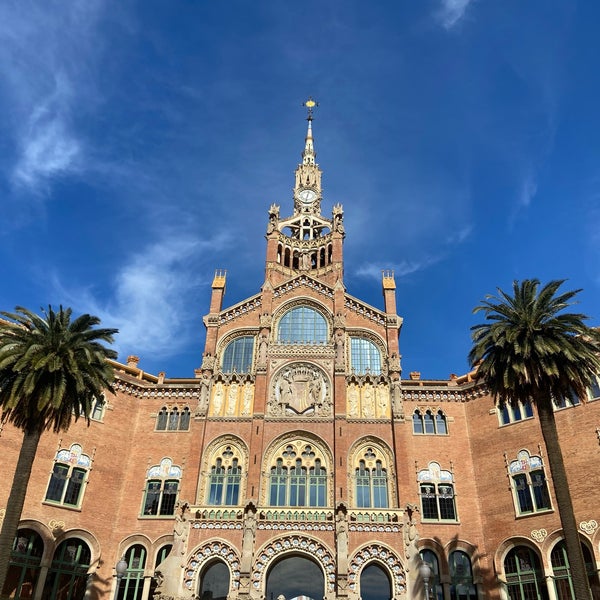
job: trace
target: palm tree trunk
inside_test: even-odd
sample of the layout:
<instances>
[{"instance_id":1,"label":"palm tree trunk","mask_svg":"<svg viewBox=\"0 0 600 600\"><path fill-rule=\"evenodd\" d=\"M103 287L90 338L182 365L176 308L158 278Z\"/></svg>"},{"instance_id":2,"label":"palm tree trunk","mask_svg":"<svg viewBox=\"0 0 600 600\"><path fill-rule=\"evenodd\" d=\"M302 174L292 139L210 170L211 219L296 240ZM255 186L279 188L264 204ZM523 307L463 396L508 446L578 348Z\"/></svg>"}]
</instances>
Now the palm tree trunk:
<instances>
[{"instance_id":1,"label":"palm tree trunk","mask_svg":"<svg viewBox=\"0 0 600 600\"><path fill-rule=\"evenodd\" d=\"M573 587L576 600L591 600L592 596L587 575L569 487L557 430L552 403L545 397L536 402L542 433L546 447L549 465L566 547Z\"/></svg>"},{"instance_id":2,"label":"palm tree trunk","mask_svg":"<svg viewBox=\"0 0 600 600\"><path fill-rule=\"evenodd\" d=\"M12 547L21 517L30 476L38 445L41 435L41 431L24 431L22 444L13 480L0 535L0 598L1 598L7 575Z\"/></svg>"}]
</instances>

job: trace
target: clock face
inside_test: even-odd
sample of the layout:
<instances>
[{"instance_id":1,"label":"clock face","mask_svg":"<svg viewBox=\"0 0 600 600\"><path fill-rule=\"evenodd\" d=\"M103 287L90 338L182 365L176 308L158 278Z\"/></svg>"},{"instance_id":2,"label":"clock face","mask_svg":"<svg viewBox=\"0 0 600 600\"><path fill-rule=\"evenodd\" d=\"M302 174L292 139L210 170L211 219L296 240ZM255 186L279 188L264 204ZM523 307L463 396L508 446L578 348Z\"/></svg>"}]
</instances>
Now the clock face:
<instances>
[{"instance_id":1,"label":"clock face","mask_svg":"<svg viewBox=\"0 0 600 600\"><path fill-rule=\"evenodd\" d=\"M303 189L298 195L298 197L303 204L309 204L313 202L316 197L316 194L313 190L309 189Z\"/></svg>"}]
</instances>

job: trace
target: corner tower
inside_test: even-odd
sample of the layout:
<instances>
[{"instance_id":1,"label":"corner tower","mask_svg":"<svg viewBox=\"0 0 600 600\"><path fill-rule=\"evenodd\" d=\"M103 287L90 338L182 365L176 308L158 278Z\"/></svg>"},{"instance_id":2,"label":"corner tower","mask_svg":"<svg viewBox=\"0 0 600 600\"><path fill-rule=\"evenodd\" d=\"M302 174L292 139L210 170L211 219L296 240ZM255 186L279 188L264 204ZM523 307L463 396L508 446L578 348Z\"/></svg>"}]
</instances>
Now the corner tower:
<instances>
[{"instance_id":1,"label":"corner tower","mask_svg":"<svg viewBox=\"0 0 600 600\"><path fill-rule=\"evenodd\" d=\"M321 180L322 172L316 162L312 126L315 101L310 98L305 104L308 110L308 125L304 148L302 152L302 162L296 167L293 194L293 215L280 219L280 207L274 203L270 208L267 230L266 286L273 286L295 277L302 272L331 286L343 286L343 241L344 237L343 210L341 204L334 205L330 220L321 214L322 191Z\"/></svg>"}]
</instances>

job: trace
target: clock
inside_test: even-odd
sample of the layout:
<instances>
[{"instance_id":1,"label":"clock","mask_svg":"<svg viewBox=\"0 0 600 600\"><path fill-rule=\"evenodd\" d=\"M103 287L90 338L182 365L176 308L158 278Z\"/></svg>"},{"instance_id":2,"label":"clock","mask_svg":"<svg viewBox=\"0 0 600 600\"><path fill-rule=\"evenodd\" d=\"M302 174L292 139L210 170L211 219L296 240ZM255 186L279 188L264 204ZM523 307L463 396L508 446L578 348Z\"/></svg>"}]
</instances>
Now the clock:
<instances>
[{"instance_id":1,"label":"clock","mask_svg":"<svg viewBox=\"0 0 600 600\"><path fill-rule=\"evenodd\" d=\"M315 192L313 190L309 189L304 189L299 192L298 197L301 202L306 205L312 203L315 199L317 196Z\"/></svg>"}]
</instances>

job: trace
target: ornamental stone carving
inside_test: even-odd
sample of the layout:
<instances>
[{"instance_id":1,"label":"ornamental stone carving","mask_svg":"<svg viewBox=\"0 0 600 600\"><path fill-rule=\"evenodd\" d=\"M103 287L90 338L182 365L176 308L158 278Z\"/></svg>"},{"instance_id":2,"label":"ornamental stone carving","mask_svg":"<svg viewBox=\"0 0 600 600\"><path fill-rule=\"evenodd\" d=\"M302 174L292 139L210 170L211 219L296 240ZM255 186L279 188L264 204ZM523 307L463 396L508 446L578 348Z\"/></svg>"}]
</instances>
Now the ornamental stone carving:
<instances>
[{"instance_id":1,"label":"ornamental stone carving","mask_svg":"<svg viewBox=\"0 0 600 600\"><path fill-rule=\"evenodd\" d=\"M597 521L592 519L586 522L584 521L580 522L579 526L582 531L591 536L596 530L598 528L598 524Z\"/></svg>"},{"instance_id":2,"label":"ornamental stone carving","mask_svg":"<svg viewBox=\"0 0 600 600\"><path fill-rule=\"evenodd\" d=\"M533 530L531 531L531 535L532 539L533 539L539 543L543 542L546 538L548 534L546 529L540 529L538 530Z\"/></svg>"},{"instance_id":3,"label":"ornamental stone carving","mask_svg":"<svg viewBox=\"0 0 600 600\"><path fill-rule=\"evenodd\" d=\"M268 410L269 416L286 416L303 415L330 416L332 411L330 385L326 376L318 367L307 363L295 363L286 366L276 374L271 383L271 389Z\"/></svg>"}]
</instances>

